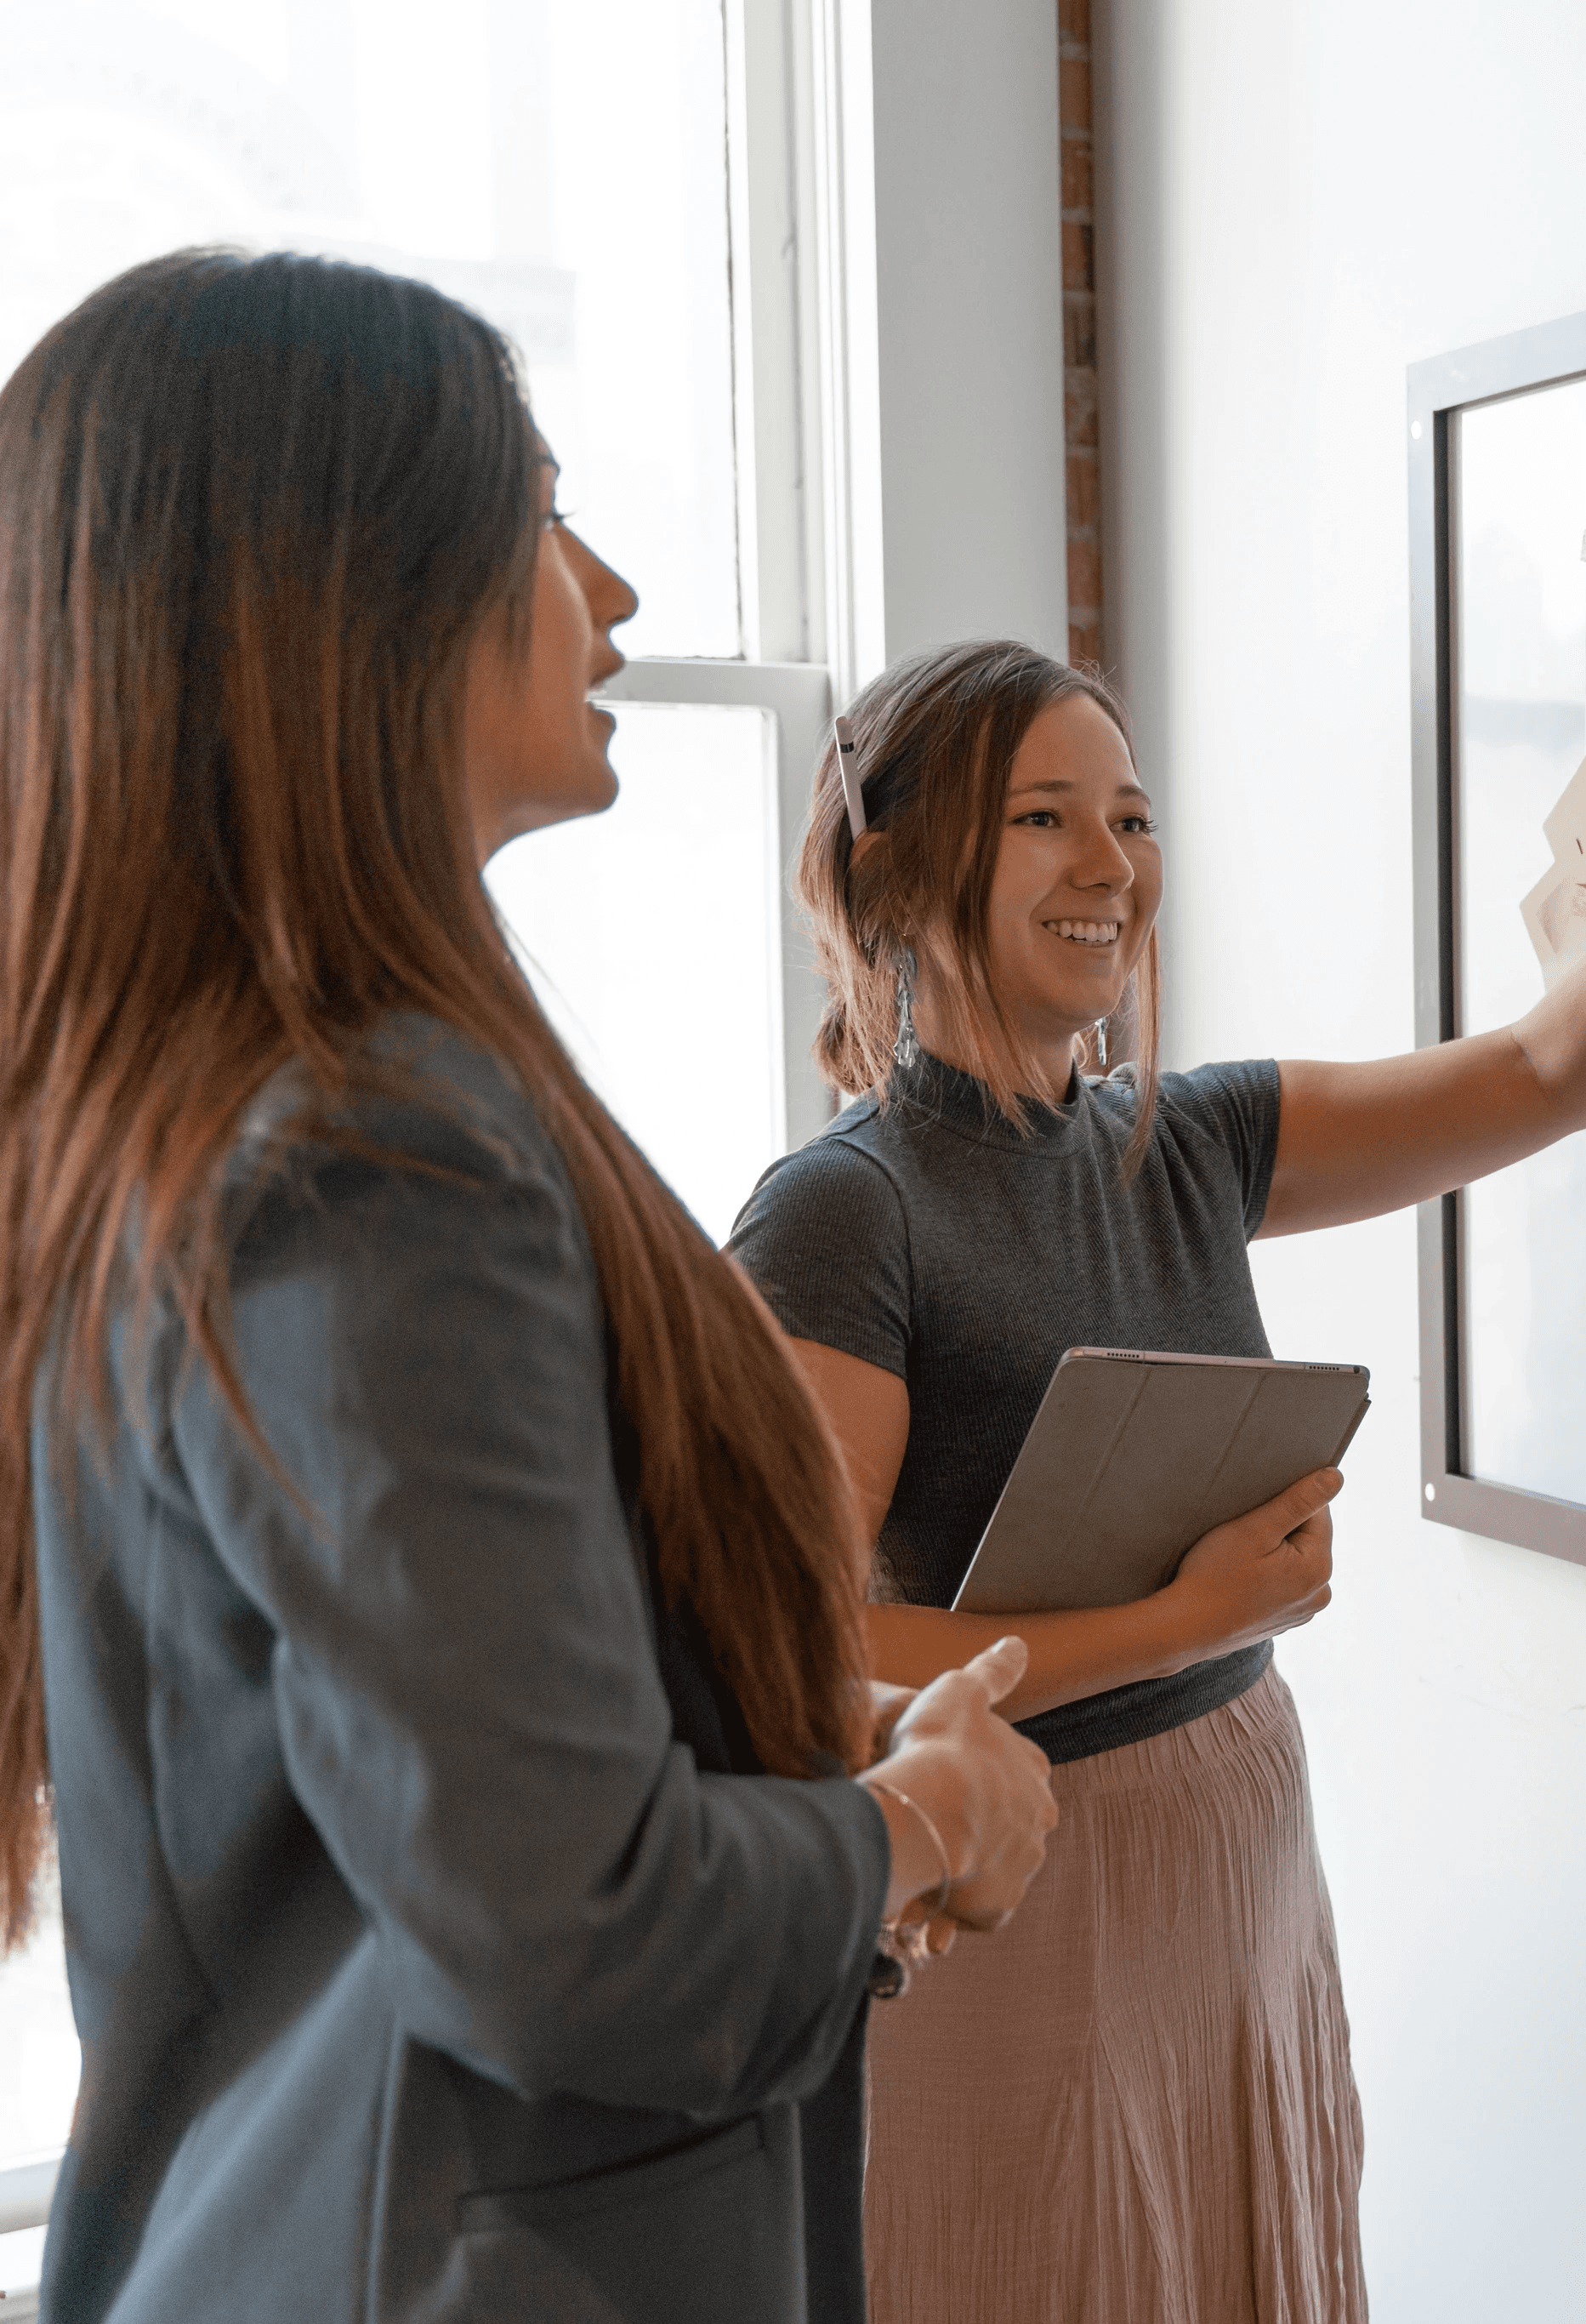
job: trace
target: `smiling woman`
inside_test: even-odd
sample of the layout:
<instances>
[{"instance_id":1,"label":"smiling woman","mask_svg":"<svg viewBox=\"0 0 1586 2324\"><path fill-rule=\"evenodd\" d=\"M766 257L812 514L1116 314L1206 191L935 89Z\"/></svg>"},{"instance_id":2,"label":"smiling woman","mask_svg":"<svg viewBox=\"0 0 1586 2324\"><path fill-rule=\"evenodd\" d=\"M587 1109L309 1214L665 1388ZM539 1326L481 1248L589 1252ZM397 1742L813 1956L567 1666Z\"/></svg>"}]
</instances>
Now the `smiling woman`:
<instances>
[{"instance_id":1,"label":"smiling woman","mask_svg":"<svg viewBox=\"0 0 1586 2324\"><path fill-rule=\"evenodd\" d=\"M924 656L867 688L851 710L868 829L852 846L832 767L822 768L799 877L832 988L821 1037L830 1069L861 1102L760 1182L732 1246L788 1329L845 1452L873 1547L868 1627L876 1674L914 1683L978 1639L985 1618L949 1609L1059 1357L1086 1343L1246 1357L1269 1353L1242 1247L1265 1215L1278 1123L1278 1069L1264 1061L1158 1077L1156 933L1162 865L1120 708L1097 682L1020 646L993 642ZM1246 2324L1279 2308L1309 2324L1357 2324L1363 2312L1353 2208L1360 2135L1328 1908L1317 1872L1299 1733L1269 1641L1327 1602L1332 1471L1196 1545L1171 1586L1133 1604L1016 1617L1031 1658L1007 1710L1046 1750L1063 1814L1048 1873L991 1957L933 1966L904 2024L874 2027L866 2216L872 2317L884 2324L982 2324L1082 2314L1094 2324L1163 2324L1187 2314ZM1103 1079L1077 1070L1098 1022L1138 1015L1138 1058ZM917 958L918 1062L894 1062L899 966ZM1191 2186L1181 2172L1179 2099L1204 2123ZM1261 2148L1272 2170L1246 2183L1242 2157ZM1312 2303L1313 2270L1325 2271L1337 2299Z\"/></svg>"},{"instance_id":2,"label":"smiling woman","mask_svg":"<svg viewBox=\"0 0 1586 2324\"><path fill-rule=\"evenodd\" d=\"M845 1454L872 1546L868 1627L876 1674L917 1685L997 1627L953 1606L958 1587L1060 1356L1083 1345L1247 1359L1270 1353L1244 1245L1251 1239L1369 1217L1498 1169L1586 1124L1586 963L1508 1028L1365 1065L1255 1059L1156 1076L1155 927L1163 872L1121 710L1101 686L1025 648L994 641L927 655L869 687L850 710L867 828L853 845L834 764L822 766L799 876L831 987L821 1039L831 1073L861 1101L762 1180L738 1222L733 1247L785 1325ZM1328 1603L1334 1469L1194 1543L1170 1584L1131 1603L1015 1616L1030 1660L1006 1710L1046 1751L1063 1819L1041 1885L995 1950L935 1967L906 2016L875 2028L866 2216L874 2324L977 2324L1084 2315L1087 2324L1361 2322L1365 2304L1357 2211L1361 2134L1328 1904L1312 1826L1303 1741L1270 1643ZM1124 1019L1139 994L1139 1059L1104 1076L1082 1071L1096 1020ZM894 1038L912 957L920 1055Z\"/></svg>"},{"instance_id":3,"label":"smiling woman","mask_svg":"<svg viewBox=\"0 0 1586 2324\"><path fill-rule=\"evenodd\" d=\"M851 1093L889 1090L899 980L907 953L917 958L916 1025L929 1052L981 1080L1010 1120L1022 1120L1024 1096L1059 1102L1070 1075L1072 1042L1120 1014L1135 1034L1140 1100L1126 1167L1132 1172L1149 1138L1157 1078L1160 964L1155 926L1162 878L1145 794L1135 775L1122 706L1099 679L1014 644L975 643L903 663L871 684L851 710L868 827L851 843L832 748L821 766L797 881L830 993L817 1047L827 1077ZM1093 956L1079 954L1074 929L1115 924L1118 936ZM1004 847L1004 825L1020 836Z\"/></svg>"},{"instance_id":4,"label":"smiling woman","mask_svg":"<svg viewBox=\"0 0 1586 2324\"><path fill-rule=\"evenodd\" d=\"M1038 1067L1031 1089L1059 1103L1068 1089L1076 1042L1113 1018L1152 937L1162 891L1162 869L1147 795L1137 779L1120 715L1103 693L1088 685L1058 694L1031 721L1012 761L988 902L989 983L1022 1049ZM925 1047L946 1063L973 1072L974 1056L955 1052L952 1019L935 953L927 942L914 1010Z\"/></svg>"}]
</instances>

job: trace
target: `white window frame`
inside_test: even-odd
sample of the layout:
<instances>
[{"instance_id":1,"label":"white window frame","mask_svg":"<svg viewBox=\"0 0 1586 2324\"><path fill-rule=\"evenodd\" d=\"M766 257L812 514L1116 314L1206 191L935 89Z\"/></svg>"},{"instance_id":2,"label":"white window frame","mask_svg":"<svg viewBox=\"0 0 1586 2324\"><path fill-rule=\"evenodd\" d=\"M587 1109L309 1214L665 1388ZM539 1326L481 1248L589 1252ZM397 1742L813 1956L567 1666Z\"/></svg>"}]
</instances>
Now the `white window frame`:
<instances>
[{"instance_id":1,"label":"white window frame","mask_svg":"<svg viewBox=\"0 0 1586 2324\"><path fill-rule=\"evenodd\" d=\"M1055 0L725 0L741 659L635 659L610 690L614 700L759 706L775 722L781 965L775 1066L781 1144L797 1147L830 1120L833 1102L809 1055L825 996L788 886L814 765L831 712L893 658L953 638L994 632L1022 637L1064 659L1068 631L1059 62Z\"/></svg>"},{"instance_id":2,"label":"white window frame","mask_svg":"<svg viewBox=\"0 0 1586 2324\"><path fill-rule=\"evenodd\" d=\"M46 2226L62 2159L61 2153L52 2153L0 2171L0 2236ZM36 2318L40 2310L36 2288L18 2287L4 2300L5 2324L16 2324L17 2319Z\"/></svg>"},{"instance_id":3,"label":"white window frame","mask_svg":"<svg viewBox=\"0 0 1586 2324\"><path fill-rule=\"evenodd\" d=\"M811 774L831 715L831 684L824 665L792 662L646 658L630 661L602 693L611 702L758 708L768 715L774 753L775 865L780 972L773 995L775 1135L780 1151L801 1145L830 1118L833 1103L810 1054L824 1000L824 987L815 970L811 942L793 902L789 881L806 813Z\"/></svg>"},{"instance_id":4,"label":"white window frame","mask_svg":"<svg viewBox=\"0 0 1586 2324\"><path fill-rule=\"evenodd\" d=\"M725 0L729 231L741 658L636 658L606 689L612 701L760 708L774 737L779 973L774 1001L775 1140L783 1150L802 1144L830 1118L833 1102L810 1056L824 999L809 936L791 899L791 872L807 809L810 780L834 706L885 658L880 623L879 411L876 391L874 236L849 231L850 206L863 217L869 191L868 19L863 0Z\"/></svg>"}]
</instances>

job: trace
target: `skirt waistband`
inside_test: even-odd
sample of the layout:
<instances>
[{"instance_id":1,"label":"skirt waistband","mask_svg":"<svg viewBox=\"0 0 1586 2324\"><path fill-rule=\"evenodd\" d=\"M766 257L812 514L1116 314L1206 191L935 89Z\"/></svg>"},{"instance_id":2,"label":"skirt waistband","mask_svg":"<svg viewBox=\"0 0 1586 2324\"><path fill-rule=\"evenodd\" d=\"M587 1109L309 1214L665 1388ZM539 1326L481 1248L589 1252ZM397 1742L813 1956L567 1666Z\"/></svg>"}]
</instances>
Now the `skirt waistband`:
<instances>
[{"instance_id":1,"label":"skirt waistband","mask_svg":"<svg viewBox=\"0 0 1586 2324\"><path fill-rule=\"evenodd\" d=\"M1233 1699L1196 1719L1157 1734L1081 1758L1055 1763L1050 1769L1054 1794L1059 1801L1161 1784L1187 1778L1270 1743L1286 1742L1303 1750L1292 1695L1270 1662L1258 1681Z\"/></svg>"}]
</instances>

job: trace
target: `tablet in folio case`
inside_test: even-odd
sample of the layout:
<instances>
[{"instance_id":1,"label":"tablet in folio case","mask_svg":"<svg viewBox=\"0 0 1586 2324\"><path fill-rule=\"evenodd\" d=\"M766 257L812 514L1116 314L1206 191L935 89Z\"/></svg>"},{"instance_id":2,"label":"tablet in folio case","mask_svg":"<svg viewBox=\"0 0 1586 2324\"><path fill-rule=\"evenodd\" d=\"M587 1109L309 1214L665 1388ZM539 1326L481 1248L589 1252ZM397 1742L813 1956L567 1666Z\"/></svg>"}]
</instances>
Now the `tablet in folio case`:
<instances>
[{"instance_id":1,"label":"tablet in folio case","mask_svg":"<svg viewBox=\"0 0 1586 2324\"><path fill-rule=\"evenodd\" d=\"M1184 1553L1206 1531L1252 1509L1317 1469L1338 1463L1368 1407L1369 1370L1360 1367L1081 1348L1068 1351L1059 1364L954 1602L955 1610L999 1614L1123 1604L1150 1594L1169 1580Z\"/></svg>"}]
</instances>

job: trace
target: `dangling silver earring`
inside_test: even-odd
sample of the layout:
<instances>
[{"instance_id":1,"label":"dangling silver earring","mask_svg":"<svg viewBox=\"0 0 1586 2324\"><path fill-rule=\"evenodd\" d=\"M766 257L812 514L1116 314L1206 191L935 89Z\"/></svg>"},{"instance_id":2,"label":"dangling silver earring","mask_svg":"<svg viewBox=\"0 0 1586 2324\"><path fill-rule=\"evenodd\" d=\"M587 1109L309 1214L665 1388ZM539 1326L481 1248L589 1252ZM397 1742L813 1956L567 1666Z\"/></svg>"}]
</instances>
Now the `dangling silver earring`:
<instances>
[{"instance_id":1,"label":"dangling silver earring","mask_svg":"<svg viewBox=\"0 0 1586 2324\"><path fill-rule=\"evenodd\" d=\"M913 980L917 973L916 956L911 949L905 949L901 955L896 987L898 1019L898 1028L893 1049L894 1063L904 1071L912 1071L918 1063L920 1052L912 1019Z\"/></svg>"},{"instance_id":2,"label":"dangling silver earring","mask_svg":"<svg viewBox=\"0 0 1586 2324\"><path fill-rule=\"evenodd\" d=\"M1105 1074L1107 1069L1107 1019L1104 1018L1096 1021L1095 1028L1096 1055L1101 1072Z\"/></svg>"}]
</instances>

